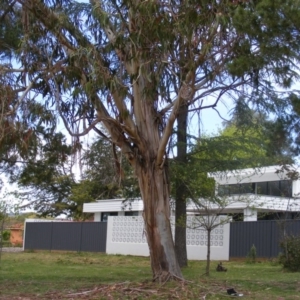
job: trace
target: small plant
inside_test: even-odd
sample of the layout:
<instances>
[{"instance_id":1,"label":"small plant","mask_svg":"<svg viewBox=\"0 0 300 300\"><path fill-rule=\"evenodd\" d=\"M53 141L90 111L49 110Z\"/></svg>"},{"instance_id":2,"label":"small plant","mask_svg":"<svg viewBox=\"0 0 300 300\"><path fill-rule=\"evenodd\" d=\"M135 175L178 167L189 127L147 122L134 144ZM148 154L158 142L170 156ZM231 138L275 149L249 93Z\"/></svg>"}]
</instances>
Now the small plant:
<instances>
[{"instance_id":1,"label":"small plant","mask_svg":"<svg viewBox=\"0 0 300 300\"><path fill-rule=\"evenodd\" d=\"M23 252L27 253L35 253L35 250L33 249L28 249Z\"/></svg>"},{"instance_id":2,"label":"small plant","mask_svg":"<svg viewBox=\"0 0 300 300\"><path fill-rule=\"evenodd\" d=\"M254 244L253 244L251 248L250 249L249 253L247 255L247 262L250 263L255 263L256 261L256 257L257 253L256 252L256 248Z\"/></svg>"},{"instance_id":3,"label":"small plant","mask_svg":"<svg viewBox=\"0 0 300 300\"><path fill-rule=\"evenodd\" d=\"M282 264L284 268L290 271L300 271L300 236L295 236L291 235L293 236L288 236L284 238L284 239L281 243L282 250L282 254L280 254L279 259L280 264Z\"/></svg>"},{"instance_id":4,"label":"small plant","mask_svg":"<svg viewBox=\"0 0 300 300\"><path fill-rule=\"evenodd\" d=\"M11 231L5 230L2 232L2 237L3 241L9 241L11 233L9 232Z\"/></svg>"}]
</instances>

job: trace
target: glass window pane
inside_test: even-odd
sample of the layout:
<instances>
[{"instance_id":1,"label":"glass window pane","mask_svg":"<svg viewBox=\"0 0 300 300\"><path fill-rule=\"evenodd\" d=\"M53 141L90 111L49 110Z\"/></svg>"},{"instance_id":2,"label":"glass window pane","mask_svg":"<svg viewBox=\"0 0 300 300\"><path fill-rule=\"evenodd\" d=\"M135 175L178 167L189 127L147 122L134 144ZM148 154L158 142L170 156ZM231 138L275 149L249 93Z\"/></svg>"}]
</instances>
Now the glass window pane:
<instances>
[{"instance_id":1,"label":"glass window pane","mask_svg":"<svg viewBox=\"0 0 300 300\"><path fill-rule=\"evenodd\" d=\"M101 221L103 222L107 222L108 214L109 213L102 213L101 216Z\"/></svg>"},{"instance_id":2,"label":"glass window pane","mask_svg":"<svg viewBox=\"0 0 300 300\"><path fill-rule=\"evenodd\" d=\"M236 194L240 194L240 185L238 184L232 184L234 185L229 185L230 190L230 194L232 195Z\"/></svg>"},{"instance_id":3,"label":"glass window pane","mask_svg":"<svg viewBox=\"0 0 300 300\"><path fill-rule=\"evenodd\" d=\"M227 185L219 185L218 188L218 195L221 196L229 195L229 186Z\"/></svg>"},{"instance_id":4,"label":"glass window pane","mask_svg":"<svg viewBox=\"0 0 300 300\"><path fill-rule=\"evenodd\" d=\"M108 216L118 216L118 212L103 212L101 215L101 221L103 222L107 222Z\"/></svg>"},{"instance_id":5,"label":"glass window pane","mask_svg":"<svg viewBox=\"0 0 300 300\"><path fill-rule=\"evenodd\" d=\"M242 183L244 184L240 184L240 194L253 193L254 193L254 184L250 183Z\"/></svg>"},{"instance_id":6,"label":"glass window pane","mask_svg":"<svg viewBox=\"0 0 300 300\"><path fill-rule=\"evenodd\" d=\"M261 195L265 195L269 194L267 192L267 182L258 182L257 184L256 182L256 187L257 189L256 193Z\"/></svg>"},{"instance_id":7,"label":"glass window pane","mask_svg":"<svg viewBox=\"0 0 300 300\"><path fill-rule=\"evenodd\" d=\"M126 211L125 214L125 216L138 216L138 211Z\"/></svg>"},{"instance_id":8,"label":"glass window pane","mask_svg":"<svg viewBox=\"0 0 300 300\"><path fill-rule=\"evenodd\" d=\"M283 180L281 181L280 182L280 193L282 197L292 197L292 181L288 180Z\"/></svg>"},{"instance_id":9,"label":"glass window pane","mask_svg":"<svg viewBox=\"0 0 300 300\"><path fill-rule=\"evenodd\" d=\"M268 195L275 196L281 196L280 188L279 183L279 181L270 181L272 182L268 182Z\"/></svg>"}]
</instances>

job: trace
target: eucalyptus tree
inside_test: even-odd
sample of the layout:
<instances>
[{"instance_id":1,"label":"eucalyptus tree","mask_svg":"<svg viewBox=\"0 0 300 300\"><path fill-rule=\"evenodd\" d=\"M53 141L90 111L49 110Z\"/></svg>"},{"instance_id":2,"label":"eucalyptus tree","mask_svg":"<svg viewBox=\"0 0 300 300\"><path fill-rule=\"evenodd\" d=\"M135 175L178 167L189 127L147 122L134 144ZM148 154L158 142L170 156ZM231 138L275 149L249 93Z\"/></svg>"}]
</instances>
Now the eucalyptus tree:
<instances>
[{"instance_id":1,"label":"eucalyptus tree","mask_svg":"<svg viewBox=\"0 0 300 300\"><path fill-rule=\"evenodd\" d=\"M2 74L9 75L22 74L25 80L17 82L22 85L23 92L14 91L19 115L26 115L28 104L40 103L46 108L53 108L71 135L79 137L93 130L103 136L100 123L106 128L107 138L120 149L131 165L137 178L144 203L144 213L145 229L150 252L154 280L165 280L169 278L183 278L175 254L170 225L168 158L166 149L181 107L186 105L195 110L217 106L219 101L227 101L224 95L243 95L247 106L252 104L255 109L266 109L274 111L286 104L283 97L277 97L272 82L287 89L297 75L295 70L299 55L299 0L280 1L276 0L239 1L235 0L216 1L212 0L166 1L144 1L140 0L102 1L92 0L88 3L68 0L3 0L2 2L14 12L21 10L22 35L17 60L21 69L15 70L12 65L1 65ZM12 86L16 88L17 79Z\"/></svg>"},{"instance_id":2,"label":"eucalyptus tree","mask_svg":"<svg viewBox=\"0 0 300 300\"><path fill-rule=\"evenodd\" d=\"M33 83L27 83L25 71L20 61L22 56L22 39L25 37L22 29L22 9L21 5L17 5L15 1L1 1L0 4L0 171L7 175L14 172L18 163L24 162L28 157L35 157L37 153L36 150L41 130L55 124L55 119L51 111L41 104L36 102L29 96Z\"/></svg>"}]
</instances>

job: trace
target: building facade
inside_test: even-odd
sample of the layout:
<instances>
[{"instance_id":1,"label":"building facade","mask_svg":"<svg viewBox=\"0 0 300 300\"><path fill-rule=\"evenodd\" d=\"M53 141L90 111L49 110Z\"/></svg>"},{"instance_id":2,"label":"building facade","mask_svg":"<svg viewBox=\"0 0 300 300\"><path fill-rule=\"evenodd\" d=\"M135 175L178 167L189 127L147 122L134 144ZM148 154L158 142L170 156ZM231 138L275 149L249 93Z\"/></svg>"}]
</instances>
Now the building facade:
<instances>
[{"instance_id":1,"label":"building facade","mask_svg":"<svg viewBox=\"0 0 300 300\"><path fill-rule=\"evenodd\" d=\"M209 177L215 178L216 185L215 198L219 199L218 203L207 199L200 199L197 206L191 200L187 204L187 211L188 215L193 215L206 214L207 212L214 213L219 215L238 214L242 215L244 221L256 221L258 217L258 213L278 213L285 217L294 215L300 211L300 183L298 169L291 166L285 168L278 166L271 166L253 169L245 169L226 172L209 173ZM107 221L108 216L141 216L143 211L143 202L140 198L131 200L121 199L98 200L92 203L85 203L83 207L83 212L94 214L94 221ZM174 209L172 209L172 214L174 217Z\"/></svg>"}]
</instances>

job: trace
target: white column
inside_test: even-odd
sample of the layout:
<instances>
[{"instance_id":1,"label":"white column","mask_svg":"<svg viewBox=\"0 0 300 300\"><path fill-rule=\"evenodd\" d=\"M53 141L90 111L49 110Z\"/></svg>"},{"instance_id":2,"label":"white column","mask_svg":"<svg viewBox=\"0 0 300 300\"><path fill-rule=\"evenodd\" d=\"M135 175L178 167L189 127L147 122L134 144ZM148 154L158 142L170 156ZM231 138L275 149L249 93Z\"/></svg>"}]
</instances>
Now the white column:
<instances>
[{"instance_id":1,"label":"white column","mask_svg":"<svg viewBox=\"0 0 300 300\"><path fill-rule=\"evenodd\" d=\"M244 209L244 221L257 221L257 210L252 208L250 208L248 207Z\"/></svg>"},{"instance_id":2,"label":"white column","mask_svg":"<svg viewBox=\"0 0 300 300\"><path fill-rule=\"evenodd\" d=\"M96 222L100 222L101 220L101 212L95 212L94 215L94 221Z\"/></svg>"},{"instance_id":3,"label":"white column","mask_svg":"<svg viewBox=\"0 0 300 300\"><path fill-rule=\"evenodd\" d=\"M300 188L300 180L294 180L292 183L292 196L297 197L299 196Z\"/></svg>"}]
</instances>

